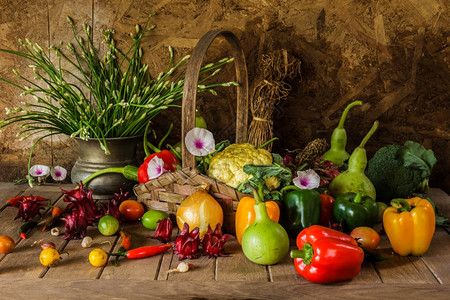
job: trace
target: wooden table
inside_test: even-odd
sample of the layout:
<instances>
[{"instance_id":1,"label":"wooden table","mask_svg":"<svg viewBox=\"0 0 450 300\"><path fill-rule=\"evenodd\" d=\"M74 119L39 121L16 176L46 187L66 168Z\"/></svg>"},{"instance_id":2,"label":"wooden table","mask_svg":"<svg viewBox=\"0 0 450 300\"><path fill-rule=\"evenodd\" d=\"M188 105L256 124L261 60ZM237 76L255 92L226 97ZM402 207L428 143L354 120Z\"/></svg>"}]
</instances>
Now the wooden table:
<instances>
[{"instance_id":1,"label":"wooden table","mask_svg":"<svg viewBox=\"0 0 450 300\"><path fill-rule=\"evenodd\" d=\"M231 256L215 258L202 257L187 261L195 265L195 269L186 273L166 273L170 269L176 268L179 262L172 250L157 256L139 260L129 260L121 259L118 268L111 263L101 268L92 267L88 261L88 254L94 248L82 248L80 240L63 240L62 235L57 237L41 231L42 225L30 232L26 240L20 240L18 231L22 221L14 219L18 209L5 206L6 200L14 196L25 194L37 195L50 199L52 204L67 205L62 200L61 188L72 189L72 185L56 185L48 184L31 189L26 185L15 185L11 183L0 183L0 235L9 235L18 242L12 254L0 254L0 299L57 299L80 298L93 299L106 297L116 299L168 299L169 297L197 299L251 299L340 298L352 299L407 298L413 297L428 299L440 297L450 297L450 237L448 229L437 228L430 249L425 255L418 257L404 257L396 256L391 260L379 262L365 261L361 273L352 280L328 285L311 284L296 273L291 259L287 257L279 264L272 266L260 266L247 260L236 240L227 241L225 249ZM54 242L59 250L66 253L58 266L51 268L43 267L39 261L40 247L34 243L41 240ZM144 228L139 221L125 224L125 229L132 234L132 247L160 243L148 237L154 232ZM88 233L94 240L94 247L99 247L109 252L118 250L119 236L103 237L95 227L88 227ZM432 189L428 195L436 204L442 213L450 216L450 197L440 189ZM390 248L387 237L383 234L380 248Z\"/></svg>"}]
</instances>

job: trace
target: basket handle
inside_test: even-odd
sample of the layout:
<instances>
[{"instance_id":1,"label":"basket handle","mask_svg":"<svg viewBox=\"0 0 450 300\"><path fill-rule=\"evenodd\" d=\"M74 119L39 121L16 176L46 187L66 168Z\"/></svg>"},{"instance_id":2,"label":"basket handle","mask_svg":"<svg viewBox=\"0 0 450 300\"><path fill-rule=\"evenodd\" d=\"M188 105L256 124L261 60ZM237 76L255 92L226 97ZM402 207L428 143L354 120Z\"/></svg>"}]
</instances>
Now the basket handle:
<instances>
[{"instance_id":1,"label":"basket handle","mask_svg":"<svg viewBox=\"0 0 450 300\"><path fill-rule=\"evenodd\" d=\"M183 140L187 132L195 127L195 120L196 98L198 81L202 62L207 50L216 37L222 36L227 40L230 45L235 65L237 88L236 136L236 143L242 143L247 141L248 113L248 82L247 69L245 60L245 56L239 41L235 35L231 31L213 30L206 33L198 42L193 51L187 67L183 92L182 105L182 126L181 134ZM183 141L182 154L182 163L183 167L195 168L195 158L187 149Z\"/></svg>"}]
</instances>

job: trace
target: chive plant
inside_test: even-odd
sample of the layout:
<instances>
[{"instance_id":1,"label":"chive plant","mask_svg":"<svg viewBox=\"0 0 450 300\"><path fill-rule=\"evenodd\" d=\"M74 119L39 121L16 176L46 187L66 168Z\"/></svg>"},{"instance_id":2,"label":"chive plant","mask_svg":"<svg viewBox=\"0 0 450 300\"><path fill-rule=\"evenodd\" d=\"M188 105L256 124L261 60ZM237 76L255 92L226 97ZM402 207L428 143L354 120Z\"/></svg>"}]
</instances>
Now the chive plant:
<instances>
[{"instance_id":1,"label":"chive plant","mask_svg":"<svg viewBox=\"0 0 450 300\"><path fill-rule=\"evenodd\" d=\"M73 20L69 17L66 17L75 38L75 43L68 43L65 52L61 43L57 46L52 46L48 49L56 54L56 59L51 60L49 54L39 45L28 40L19 40L20 45L24 48L23 52L4 49L0 51L19 56L29 61L29 67L33 69L35 81L26 78L14 69L13 73L26 82L25 87L0 77L0 80L21 90L21 96L32 95L36 101L22 103L23 107L6 110L8 117L0 121L0 128L16 122L22 122L21 129L18 133L22 140L39 133L42 135L34 142L31 152L39 141L46 137L57 134L64 134L83 139L97 138L105 154L109 154L105 138L137 136L144 133L147 123L168 107L179 106L175 103L182 98L185 70L182 65L190 56L185 56L177 63L172 62L174 58L173 49L169 47L170 62L166 71L162 72L155 78L151 77L147 65L142 61L143 53L140 44L146 33L154 29L155 25L148 25L152 15L150 15L144 27L136 26L136 34L131 33L132 45L125 53L118 49L113 38L114 30L101 30L107 49L106 53L102 58L94 47L91 26L82 25L85 38L78 36ZM223 65L232 62L233 58L224 58L216 62L204 65L201 70L202 75L198 85L198 92L208 91L215 95L214 87L236 85L235 81L208 85L206 81L218 73Z\"/></svg>"}]
</instances>

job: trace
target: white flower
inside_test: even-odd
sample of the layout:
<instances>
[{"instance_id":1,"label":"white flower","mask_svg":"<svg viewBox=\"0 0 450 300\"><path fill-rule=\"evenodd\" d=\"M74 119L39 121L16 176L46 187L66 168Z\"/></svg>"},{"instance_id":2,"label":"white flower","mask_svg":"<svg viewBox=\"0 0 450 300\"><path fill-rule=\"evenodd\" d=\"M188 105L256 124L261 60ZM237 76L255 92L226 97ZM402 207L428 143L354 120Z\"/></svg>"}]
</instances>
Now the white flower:
<instances>
[{"instance_id":1,"label":"white flower","mask_svg":"<svg viewBox=\"0 0 450 300\"><path fill-rule=\"evenodd\" d=\"M48 166L42 165L35 165L31 167L29 171L29 174L34 177L43 177L47 176L50 172L50 168Z\"/></svg>"},{"instance_id":2,"label":"white flower","mask_svg":"<svg viewBox=\"0 0 450 300\"><path fill-rule=\"evenodd\" d=\"M156 156L154 156L149 162L147 166L147 174L149 179L154 179L167 172L168 171L164 169L164 161L160 158Z\"/></svg>"},{"instance_id":3,"label":"white flower","mask_svg":"<svg viewBox=\"0 0 450 300\"><path fill-rule=\"evenodd\" d=\"M52 168L50 173L53 180L56 181L62 181L66 178L67 174L67 170L65 168L58 166L56 166Z\"/></svg>"},{"instance_id":4,"label":"white flower","mask_svg":"<svg viewBox=\"0 0 450 300\"><path fill-rule=\"evenodd\" d=\"M299 171L297 172L297 176L293 180L294 185L300 188L301 189L313 189L319 187L320 181L320 177L314 170L310 169L306 171Z\"/></svg>"},{"instance_id":5,"label":"white flower","mask_svg":"<svg viewBox=\"0 0 450 300\"><path fill-rule=\"evenodd\" d=\"M212 133L206 129L195 127L186 134L185 139L185 143L186 147L191 154L195 156L205 156L211 153L215 150L215 143L214 138Z\"/></svg>"},{"instance_id":6,"label":"white flower","mask_svg":"<svg viewBox=\"0 0 450 300\"><path fill-rule=\"evenodd\" d=\"M31 167L28 174L32 176L27 179L29 179L30 186L32 186L32 184L30 181L32 181L32 177L37 177L38 183L39 184L41 184L46 178L49 174L50 173L50 169L48 166L42 165L35 165Z\"/></svg>"}]
</instances>

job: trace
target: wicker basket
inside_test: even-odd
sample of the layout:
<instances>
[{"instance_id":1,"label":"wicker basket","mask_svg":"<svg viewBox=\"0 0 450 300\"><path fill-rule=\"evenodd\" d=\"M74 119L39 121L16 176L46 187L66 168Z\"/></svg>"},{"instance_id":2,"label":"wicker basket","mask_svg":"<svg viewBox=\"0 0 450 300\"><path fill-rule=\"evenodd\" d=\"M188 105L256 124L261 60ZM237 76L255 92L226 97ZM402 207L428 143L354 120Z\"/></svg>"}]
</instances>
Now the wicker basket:
<instances>
[{"instance_id":1,"label":"wicker basket","mask_svg":"<svg viewBox=\"0 0 450 300\"><path fill-rule=\"evenodd\" d=\"M174 172L164 174L156 179L134 186L134 192L138 200L142 202L150 209L156 209L166 211L173 215L175 214L178 206L187 196L191 194L199 187L208 187L210 192L222 206L224 214L223 230L230 233L236 232L234 222L237 205L240 199L246 195L214 179L200 173L195 168L195 157L189 153L184 145L182 151L182 162L183 168ZM248 81L245 57L239 42L235 35L228 31L214 30L207 33L201 38L194 49L188 64L186 72L182 103L182 138L195 126L195 114L197 86L201 65L207 50L216 37L222 36L229 42L234 59L236 75L237 89L236 136L236 143L242 143L247 141L248 115Z\"/></svg>"}]
</instances>

